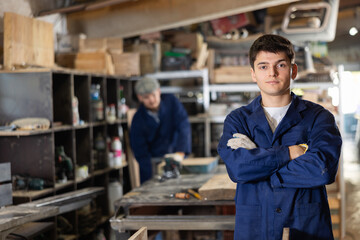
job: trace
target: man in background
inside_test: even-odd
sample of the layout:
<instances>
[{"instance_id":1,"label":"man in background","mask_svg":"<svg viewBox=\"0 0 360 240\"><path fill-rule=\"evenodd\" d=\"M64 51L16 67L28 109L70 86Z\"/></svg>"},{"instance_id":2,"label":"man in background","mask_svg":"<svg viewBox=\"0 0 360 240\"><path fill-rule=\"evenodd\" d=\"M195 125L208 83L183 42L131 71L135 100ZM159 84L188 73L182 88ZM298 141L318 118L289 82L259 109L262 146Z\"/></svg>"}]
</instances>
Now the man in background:
<instances>
[{"instance_id":1,"label":"man in background","mask_svg":"<svg viewBox=\"0 0 360 240\"><path fill-rule=\"evenodd\" d=\"M130 144L140 168L140 179L141 183L152 178L158 163L160 163L165 154L172 153L177 153L183 156L191 153L191 129L187 113L184 107L174 95L170 94L161 94L159 82L153 78L145 77L138 81L135 86L135 92L140 103L141 103L133 118L130 133Z\"/></svg>"}]
</instances>

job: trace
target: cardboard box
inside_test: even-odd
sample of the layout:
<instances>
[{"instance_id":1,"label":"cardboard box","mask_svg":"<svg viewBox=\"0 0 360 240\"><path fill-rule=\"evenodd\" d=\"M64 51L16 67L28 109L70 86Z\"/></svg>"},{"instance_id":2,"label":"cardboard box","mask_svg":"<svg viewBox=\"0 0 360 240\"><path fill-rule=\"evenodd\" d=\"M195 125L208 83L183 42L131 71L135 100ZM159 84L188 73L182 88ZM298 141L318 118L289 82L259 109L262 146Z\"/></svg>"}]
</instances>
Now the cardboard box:
<instances>
[{"instance_id":1,"label":"cardboard box","mask_svg":"<svg viewBox=\"0 0 360 240\"><path fill-rule=\"evenodd\" d=\"M251 73L250 66L222 66L222 67L214 69L214 77L211 83L252 83Z\"/></svg>"}]
</instances>

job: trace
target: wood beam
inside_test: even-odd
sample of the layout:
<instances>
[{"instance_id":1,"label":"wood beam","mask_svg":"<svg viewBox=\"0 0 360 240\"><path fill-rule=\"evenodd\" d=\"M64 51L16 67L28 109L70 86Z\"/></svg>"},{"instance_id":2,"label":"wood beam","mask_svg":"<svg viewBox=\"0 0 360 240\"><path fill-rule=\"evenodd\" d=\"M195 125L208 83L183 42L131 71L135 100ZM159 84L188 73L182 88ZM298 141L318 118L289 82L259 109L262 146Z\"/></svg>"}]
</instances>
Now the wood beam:
<instances>
[{"instance_id":1,"label":"wood beam","mask_svg":"<svg viewBox=\"0 0 360 240\"><path fill-rule=\"evenodd\" d=\"M68 27L69 33L74 34L83 33L93 38L102 37L132 37L142 34L165 30L207 21L218 18L252 11L294 2L298 0L224 0L220 1L216 0L142 0L138 1L124 3L110 7L78 13L72 13L68 15Z\"/></svg>"}]
</instances>

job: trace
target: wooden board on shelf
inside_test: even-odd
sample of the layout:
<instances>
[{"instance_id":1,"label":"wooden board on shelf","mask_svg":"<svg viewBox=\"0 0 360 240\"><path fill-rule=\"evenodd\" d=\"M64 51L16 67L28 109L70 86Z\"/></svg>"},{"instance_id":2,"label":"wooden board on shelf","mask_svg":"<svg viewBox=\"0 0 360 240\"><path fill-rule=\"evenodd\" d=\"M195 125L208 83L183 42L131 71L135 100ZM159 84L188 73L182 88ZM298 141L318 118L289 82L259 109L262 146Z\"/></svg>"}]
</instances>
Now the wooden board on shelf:
<instances>
[{"instance_id":1,"label":"wooden board on shelf","mask_svg":"<svg viewBox=\"0 0 360 240\"><path fill-rule=\"evenodd\" d=\"M53 25L50 23L9 12L4 12L4 65L6 69L10 69L16 65L35 66L52 67L54 64L54 46Z\"/></svg>"}]
</instances>

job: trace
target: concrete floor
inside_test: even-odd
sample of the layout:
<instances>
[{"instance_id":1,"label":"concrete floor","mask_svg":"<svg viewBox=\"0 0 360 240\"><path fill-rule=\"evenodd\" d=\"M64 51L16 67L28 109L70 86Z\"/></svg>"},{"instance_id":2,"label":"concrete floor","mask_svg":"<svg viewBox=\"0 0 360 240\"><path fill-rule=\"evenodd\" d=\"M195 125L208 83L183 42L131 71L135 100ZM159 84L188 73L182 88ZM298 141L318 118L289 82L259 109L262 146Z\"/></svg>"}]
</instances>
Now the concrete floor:
<instances>
[{"instance_id":1,"label":"concrete floor","mask_svg":"<svg viewBox=\"0 0 360 240\"><path fill-rule=\"evenodd\" d=\"M343 139L343 144L344 174L345 184L346 212L346 234L344 240L360 240L360 161L358 153L358 149L352 137L347 139Z\"/></svg>"}]
</instances>

